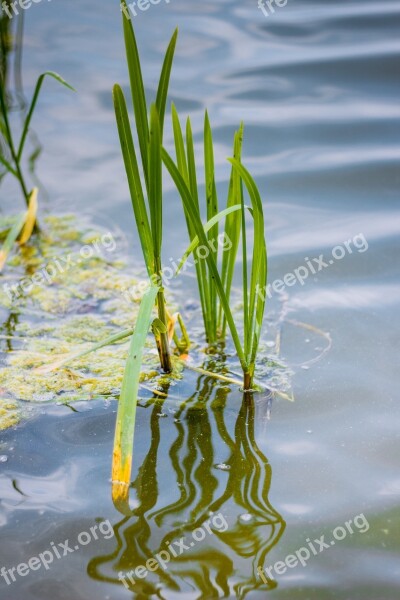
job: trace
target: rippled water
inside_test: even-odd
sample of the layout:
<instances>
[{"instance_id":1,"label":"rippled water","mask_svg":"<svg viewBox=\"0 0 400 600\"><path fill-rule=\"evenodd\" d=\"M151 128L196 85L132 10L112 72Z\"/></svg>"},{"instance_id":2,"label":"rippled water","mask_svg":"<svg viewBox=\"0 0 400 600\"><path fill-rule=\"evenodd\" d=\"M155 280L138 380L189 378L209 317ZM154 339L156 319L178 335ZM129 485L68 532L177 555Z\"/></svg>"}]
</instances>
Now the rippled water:
<instances>
[{"instance_id":1,"label":"rippled water","mask_svg":"<svg viewBox=\"0 0 400 600\"><path fill-rule=\"evenodd\" d=\"M1 566L13 567L57 543L89 530L99 519L109 519L116 531L112 539L101 539L8 587L1 579L2 597L9 599L149 598L159 584L163 599L237 597L249 588L248 598L333 599L393 600L399 596L399 474L398 335L400 211L397 204L399 181L399 2L303 2L292 0L265 18L255 0L202 2L173 0L168 5L162 1L134 19L150 92L154 91L163 50L174 27L179 24L180 36L172 81L173 99L181 113L190 112L199 142L205 105L213 123L220 182L226 182L229 172L224 158L230 154L234 129L242 118L246 123L244 159L257 178L265 200L271 283L323 253L329 266L287 289L287 317L331 333L332 349L308 370L294 367L318 351L313 336L286 322L282 326L281 352L293 369L294 404L275 400L268 421L269 399L256 397L254 407L243 408L240 395L213 388L204 377L178 385L164 406L152 405L139 409L131 499L136 516L122 518L111 505L109 478L115 404L76 405L77 414L64 407L51 406L23 426L3 433L0 454L8 458L1 465ZM51 67L79 89L76 96L49 84L34 120L44 150L37 169L50 197L46 207L86 212L100 223L118 223L138 253L109 92L114 81L128 85L116 2L58 2L34 4L25 14L25 88L30 90L36 74ZM227 533L211 534L166 571L145 579L133 593L117 580L119 571L127 572L155 552L163 540L189 534L209 510L226 515ZM367 532L356 531L309 560L307 565L290 568L263 587L253 573L259 559L268 567L323 535L330 542L333 529L363 513L370 524ZM167 219L175 235L165 235L166 256L179 257L186 244L178 197L167 182ZM361 234L368 243L333 261L332 248ZM196 292L189 278L182 281L186 300ZM9 198L10 181L1 187L2 198ZM190 399L178 417L179 400Z\"/></svg>"}]
</instances>

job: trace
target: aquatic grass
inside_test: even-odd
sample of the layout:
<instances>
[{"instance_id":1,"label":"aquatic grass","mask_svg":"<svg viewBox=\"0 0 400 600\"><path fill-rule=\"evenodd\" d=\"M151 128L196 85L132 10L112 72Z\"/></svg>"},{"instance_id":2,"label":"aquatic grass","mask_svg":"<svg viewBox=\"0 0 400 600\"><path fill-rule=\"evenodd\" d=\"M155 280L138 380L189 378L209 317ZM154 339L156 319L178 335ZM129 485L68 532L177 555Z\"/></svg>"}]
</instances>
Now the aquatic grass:
<instances>
[{"instance_id":1,"label":"aquatic grass","mask_svg":"<svg viewBox=\"0 0 400 600\"><path fill-rule=\"evenodd\" d=\"M212 131L207 111L206 110L204 122L204 154L205 176L206 197L207 219L208 222L218 214L218 200L215 181L215 168L213 144ZM217 296L212 274L209 289L209 294L211 322L212 335L213 341L216 341L217 333L217 325L216 321L217 311ZM207 232L207 238L210 244L214 260L217 264L218 258L218 246L217 242L219 229L217 221Z\"/></svg>"},{"instance_id":2,"label":"aquatic grass","mask_svg":"<svg viewBox=\"0 0 400 600\"><path fill-rule=\"evenodd\" d=\"M229 251L222 254L221 278L227 298L230 298L231 291L235 268L236 259L240 240L240 235L241 231L245 230L243 220L245 217L244 212L243 187L240 175L237 170L232 167L228 191L227 206L240 206L242 211L241 220L233 215L227 215L225 222L225 232L226 239L230 241L231 247ZM241 122L239 129L234 133L233 157L240 162L241 160L244 126ZM224 338L226 331L226 319L220 303L217 324L221 337ZM245 288L247 291L247 284Z\"/></svg>"},{"instance_id":3,"label":"aquatic grass","mask_svg":"<svg viewBox=\"0 0 400 600\"><path fill-rule=\"evenodd\" d=\"M226 215L225 235L227 239L231 240L231 251L222 253L222 279L227 298L229 299L234 266L236 258L240 228L238 219L227 215L241 207L240 201L232 211L218 211L218 200L215 177L215 169L212 130L207 111L204 120L204 157L205 171L204 175L206 192L206 206L208 225L206 232L214 260L218 262L218 248L219 222ZM207 343L214 344L224 336L226 326L223 320L223 311L217 308L217 294L209 268L204 260L196 260L195 265L200 299ZM175 149L178 169L192 195L192 206L200 218L200 209L192 129L190 118L186 122L186 150L181 126L176 108L172 104L172 115ZM232 167L227 204L228 209L234 206L240 184L240 177ZM234 150L234 156L240 160L243 126L235 133ZM184 205L186 221L189 237L192 242L197 237ZM190 251L194 250L193 246Z\"/></svg>"},{"instance_id":4,"label":"aquatic grass","mask_svg":"<svg viewBox=\"0 0 400 600\"><path fill-rule=\"evenodd\" d=\"M23 124L20 140L18 144L15 141L14 135L11 126L9 115L10 112L7 100L6 74L0 69L0 105L1 131L7 147L4 150L0 144L0 162L9 174L16 178L19 184L27 206L29 205L30 191L23 172L22 163L22 157L25 146L27 136L43 83L46 77L51 77L70 90L75 91L73 87L66 82L61 76L54 72L48 71L40 75L36 84L31 102Z\"/></svg>"},{"instance_id":5,"label":"aquatic grass","mask_svg":"<svg viewBox=\"0 0 400 600\"><path fill-rule=\"evenodd\" d=\"M10 252L16 241L21 245L27 242L34 229L36 228L37 200L38 189L35 187L30 190L25 177L22 162L23 154L31 123L45 78L49 77L54 79L67 88L74 90L60 75L51 71L43 73L38 78L30 105L26 113L22 126L22 130L19 142L16 142L10 119L10 94L7 88L8 66L8 56L12 48L11 39L11 31L8 24L2 18L0 24L0 153L0 165L4 168L0 176L1 181L5 175L9 174L17 180L27 207L26 218L25 222L23 215L18 215L13 224L0 251L0 271L4 265ZM29 158L29 168L32 173L32 164L40 150L36 150Z\"/></svg>"},{"instance_id":6,"label":"aquatic grass","mask_svg":"<svg viewBox=\"0 0 400 600\"><path fill-rule=\"evenodd\" d=\"M148 110L145 94L140 59L135 36L131 21L126 15L129 11L122 11L123 28L137 138L140 152L141 166L144 181L143 185L124 94L120 86L116 83L113 89L113 99L120 142L137 229L148 274L151 280L159 289L157 296L158 317L165 327L165 331L158 330L156 338L161 367L165 373L171 372L172 368L168 335L168 321L164 291L161 285L162 266L161 259L163 224L162 170L161 148L163 136L165 112L170 76L178 32L175 30L166 52L161 72L155 101Z\"/></svg>"},{"instance_id":7,"label":"aquatic grass","mask_svg":"<svg viewBox=\"0 0 400 600\"><path fill-rule=\"evenodd\" d=\"M115 506L123 512L129 512L129 485L131 473L135 423L143 352L150 327L153 322L153 330L158 327L163 328L163 324L153 319L152 312L159 289L155 286L151 286L144 295L142 299L134 332L131 339L129 351L124 373L118 406L114 441L112 465L112 496Z\"/></svg>"},{"instance_id":8,"label":"aquatic grass","mask_svg":"<svg viewBox=\"0 0 400 600\"><path fill-rule=\"evenodd\" d=\"M194 149L193 137L190 119L187 119L186 128L186 134L187 152L185 152L185 146L181 127L178 115L175 107L172 103L172 118L177 164L179 171L184 179L192 194L193 207L200 217L200 211ZM207 342L213 344L216 340L214 335L215 329L213 326L213 316L211 310L211 296L207 265L204 261L196 261L195 265L200 299ZM189 237L191 241L195 238L195 231L193 227L189 216L184 206L184 210Z\"/></svg>"},{"instance_id":9,"label":"aquatic grass","mask_svg":"<svg viewBox=\"0 0 400 600\"><path fill-rule=\"evenodd\" d=\"M183 139L176 109L173 114L175 143L177 158L176 165L164 147L162 151L163 161L173 180L181 197L187 219L191 243L181 262L180 268L189 254L200 244L209 249L205 258L208 268L207 281L201 273L200 284L204 322L211 328L207 336L208 341L224 337L225 321L229 328L243 372L243 389L250 390L253 384L255 364L265 308L265 296L264 291L267 279L267 257L264 228L264 219L262 202L256 183L248 171L241 163L241 150L243 134L243 126L236 132L234 142L234 157L229 159L232 169L226 210L218 212L215 188L215 181L211 131L207 114L205 119L204 142L206 162L206 193L208 222L205 226L201 221L197 190L193 190L195 178L189 176L189 168L185 169L183 148ZM230 307L230 295L240 236L242 240L243 340L241 338ZM227 257L222 262L221 273L218 264L213 235L218 235L217 223L226 216L225 233L232 235L233 241ZM249 272L245 214L246 210L250 212L253 220L254 234L251 267ZM251 202L251 207L244 205L243 193L244 184ZM191 157L193 157L192 140L189 135L187 143ZM210 306L211 318L203 312ZM219 298L219 310L213 295ZM191 168L195 169L193 158Z\"/></svg>"}]
</instances>

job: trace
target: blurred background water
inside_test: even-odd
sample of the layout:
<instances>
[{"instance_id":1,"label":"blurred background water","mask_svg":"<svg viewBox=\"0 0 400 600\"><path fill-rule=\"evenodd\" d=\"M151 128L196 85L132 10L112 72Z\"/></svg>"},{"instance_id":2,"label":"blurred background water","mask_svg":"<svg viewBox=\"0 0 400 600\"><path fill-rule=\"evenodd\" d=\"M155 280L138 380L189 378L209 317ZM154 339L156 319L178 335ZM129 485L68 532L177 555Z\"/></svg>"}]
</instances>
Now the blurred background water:
<instances>
[{"instance_id":1,"label":"blurred background water","mask_svg":"<svg viewBox=\"0 0 400 600\"><path fill-rule=\"evenodd\" d=\"M180 30L171 84L172 98L182 115L192 115L196 140L200 143L204 108L208 108L214 131L218 174L222 198L230 171L225 159L230 155L234 130L242 118L245 122L244 162L257 178L265 205L271 282L305 263L305 257L329 256L333 247L361 233L368 242L368 251L350 254L288 290L287 313L332 335L331 352L308 369L297 369L293 377L294 404L281 400L273 404L271 421L266 420L266 399L255 399L256 418L240 413L241 400L234 394L226 399L226 416L232 439L239 443L243 434L234 424L245 422L255 429L251 455L261 453L261 470L250 459L247 472L267 481L264 497L281 528L264 564L271 565L305 545L306 538L318 538L362 512L369 521L369 532L355 533L302 566L276 577L276 585L249 590L248 598L332 599L395 600L399 595L399 451L398 361L400 213L398 202L400 147L399 143L400 3L396 1L291 1L266 17L253 0L163 1L134 18L149 97L155 92L162 55L175 26ZM131 591L106 579L132 563L137 533L130 520L122 523L109 498L109 467L115 408L99 403L73 414L64 407L51 407L33 421L2 434L2 453L9 458L1 467L2 548L0 565L12 566L92 526L96 518L108 518L117 528L117 540L99 541L53 565L50 571L33 573L8 587L1 581L2 596L8 600L61 598L151 598L154 590ZM33 122L43 148L36 172L48 192L41 210L83 212L100 224L111 223L122 229L138 261L140 256L112 109L111 90L114 81L128 87L118 2L45 0L26 9L23 55L24 90L29 98L39 72L56 70L79 91L74 95L48 80ZM190 418L206 426L207 410L184 414L182 434L167 409L160 452L151 454L148 445L157 438L158 408L139 409L134 473L136 502L144 511L157 477L145 459L160 470L157 488L161 507L174 498L168 454L178 436L190 434ZM199 448L197 457L185 473L194 479L205 507L204 479L215 477L218 487L228 485L230 475L213 466L228 460L227 443L217 426L211 446ZM179 197L166 179L166 231L170 225L174 235L165 235L165 256L179 258L187 243ZM212 598L224 595L221 587L196 583L180 574L181 591L167 591L166 582L160 582L159 598ZM303 362L307 341L292 327L282 326L282 354L291 364ZM247 562L234 543L218 539L213 548L233 560L232 587L243 578ZM23 204L9 179L1 187L1 211L18 210ZM227 502L227 521L237 524L239 499ZM106 574L99 575L93 565L94 556L108 556ZM195 295L194 283L185 279L185 299ZM203 457L209 467L196 476L196 461ZM190 383L178 388L182 397L191 395ZM164 142L172 151L172 136L169 128ZM259 510L270 511L265 501Z\"/></svg>"}]
</instances>

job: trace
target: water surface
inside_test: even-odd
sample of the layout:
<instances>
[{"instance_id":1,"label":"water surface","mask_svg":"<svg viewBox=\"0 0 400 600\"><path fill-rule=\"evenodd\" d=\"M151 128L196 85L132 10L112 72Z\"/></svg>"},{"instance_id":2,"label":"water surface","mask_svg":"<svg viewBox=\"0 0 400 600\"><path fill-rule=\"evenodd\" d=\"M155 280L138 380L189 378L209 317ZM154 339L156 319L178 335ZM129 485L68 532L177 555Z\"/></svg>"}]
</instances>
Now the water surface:
<instances>
[{"instance_id":1,"label":"water surface","mask_svg":"<svg viewBox=\"0 0 400 600\"><path fill-rule=\"evenodd\" d=\"M110 520L116 535L98 540L8 587L1 579L2 597L28 600L58 598L195 598L236 597L314 600L393 600L399 596L399 419L397 358L399 314L399 104L399 2L291 1L265 18L254 0L201 2L172 0L139 14L135 21L149 94L154 92L163 51L176 24L180 35L171 86L173 99L182 114L192 114L196 139L200 143L204 107L208 107L214 130L221 197L225 194L233 132L242 118L245 122L244 161L257 178L265 204L271 282L305 264L306 257L331 257L332 249L362 233L369 247L364 251L355 250L287 290L286 317L330 333L332 349L306 370L298 366L321 352L325 343L309 331L284 321L281 325L281 354L292 368L295 403L255 396L253 404L243 406L239 391L190 376L175 386L164 406L150 401L139 409L131 497L133 516L122 517L110 500L110 462L116 403L77 404L73 413L68 407L48 406L28 422L1 434L1 453L9 459L1 465L2 548L0 566L16 566L66 538L74 539L101 519ZM75 96L48 82L34 121L44 151L36 169L48 192L47 210L83 211L100 224L111 223L122 228L135 256L140 259L114 121L110 91L114 81L128 87L117 3L60 0L35 4L25 13L24 90L30 93L37 74L49 68L58 71L79 90ZM150 576L128 591L117 575L130 570L154 553L167 538L179 538L209 518L208 511L225 514L228 530L207 537L165 571ZM262 586L255 573L258 562L271 566L316 538L332 539L332 530L362 513L370 523L368 532L355 531L342 541ZM187 244L178 197L167 180L165 256L178 258ZM1 187L2 204L15 209L20 203L7 179ZM185 301L197 298L193 279L186 277L174 289L184 291ZM170 130L165 141L172 150Z\"/></svg>"}]
</instances>

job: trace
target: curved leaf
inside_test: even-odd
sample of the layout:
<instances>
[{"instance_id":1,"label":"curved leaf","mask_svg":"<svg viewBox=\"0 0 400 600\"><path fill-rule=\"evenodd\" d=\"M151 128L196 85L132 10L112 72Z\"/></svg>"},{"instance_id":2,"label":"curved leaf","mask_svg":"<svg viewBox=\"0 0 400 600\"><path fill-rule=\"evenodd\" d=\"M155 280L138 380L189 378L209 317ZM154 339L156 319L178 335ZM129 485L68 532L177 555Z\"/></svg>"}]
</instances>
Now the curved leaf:
<instances>
[{"instance_id":1,"label":"curved leaf","mask_svg":"<svg viewBox=\"0 0 400 600\"><path fill-rule=\"evenodd\" d=\"M64 80L60 75L56 73L51 71L47 71L40 75L37 81L34 92L30 107L26 118L24 124L24 126L20 142L17 153L17 160L20 161L26 138L29 128L31 119L33 115L42 85L44 80L46 76L51 77L72 91L76 91L73 87Z\"/></svg>"}]
</instances>

